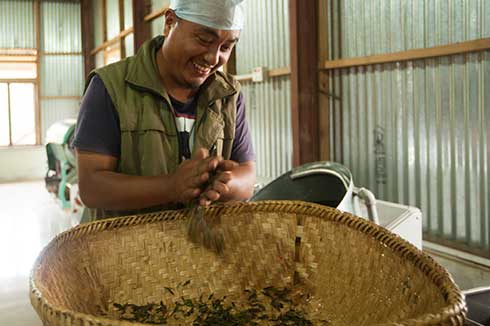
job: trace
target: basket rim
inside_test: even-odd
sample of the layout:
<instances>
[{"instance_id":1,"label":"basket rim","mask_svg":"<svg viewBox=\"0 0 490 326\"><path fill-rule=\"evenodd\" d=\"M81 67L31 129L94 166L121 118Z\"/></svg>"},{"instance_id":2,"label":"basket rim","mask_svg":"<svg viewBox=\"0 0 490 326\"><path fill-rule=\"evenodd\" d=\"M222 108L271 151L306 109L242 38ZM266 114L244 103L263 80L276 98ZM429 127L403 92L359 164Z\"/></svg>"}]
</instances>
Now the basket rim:
<instances>
[{"instance_id":1,"label":"basket rim","mask_svg":"<svg viewBox=\"0 0 490 326\"><path fill-rule=\"evenodd\" d=\"M316 218L320 218L339 223L373 238L383 244L399 256L407 260L429 278L439 290L443 293L448 304L437 314L425 314L415 319L411 319L396 323L396 325L413 325L422 322L427 324L438 323L449 320L465 318L467 310L464 295L455 283L448 271L427 254L392 232L372 222L337 209L309 202L282 200L269 200L253 202L231 202L214 204L205 208L205 215L212 217L225 213L262 212L311 214ZM136 325L132 322L93 315L75 311L51 304L42 294L36 284L35 273L47 251L66 242L103 231L109 231L139 225L155 223L165 221L187 219L190 209L182 209L116 217L82 224L58 234L42 249L31 270L29 279L31 303L37 311L49 311L49 315L67 315L74 320L83 320L96 322L102 325L118 325L123 326ZM138 325L153 325L145 323L138 323ZM388 323L382 325L395 325L395 323ZM34 301L38 301L37 306Z\"/></svg>"}]
</instances>

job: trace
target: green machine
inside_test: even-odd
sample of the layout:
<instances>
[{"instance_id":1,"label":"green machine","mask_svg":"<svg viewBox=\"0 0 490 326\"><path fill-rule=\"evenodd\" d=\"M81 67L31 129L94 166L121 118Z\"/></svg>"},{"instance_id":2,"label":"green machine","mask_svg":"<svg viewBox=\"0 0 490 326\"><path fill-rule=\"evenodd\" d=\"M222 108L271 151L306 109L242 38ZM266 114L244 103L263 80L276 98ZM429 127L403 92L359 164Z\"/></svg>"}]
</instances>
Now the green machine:
<instances>
[{"instance_id":1,"label":"green machine","mask_svg":"<svg viewBox=\"0 0 490 326\"><path fill-rule=\"evenodd\" d=\"M45 179L46 187L48 191L55 194L60 201L62 208L71 208L70 200L72 196L77 196L70 191L78 182L76 159L74 148L70 145L74 136L76 123L76 119L67 119L54 123L48 130L46 136L46 147L48 163L48 170Z\"/></svg>"}]
</instances>

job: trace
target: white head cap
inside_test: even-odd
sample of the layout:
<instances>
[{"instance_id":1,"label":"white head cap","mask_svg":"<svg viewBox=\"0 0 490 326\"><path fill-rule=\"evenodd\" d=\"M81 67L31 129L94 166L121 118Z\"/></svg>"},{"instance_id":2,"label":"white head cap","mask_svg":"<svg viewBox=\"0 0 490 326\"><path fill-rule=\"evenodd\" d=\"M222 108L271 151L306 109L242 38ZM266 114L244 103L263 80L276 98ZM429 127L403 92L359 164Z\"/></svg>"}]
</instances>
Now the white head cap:
<instances>
[{"instance_id":1,"label":"white head cap","mask_svg":"<svg viewBox=\"0 0 490 326\"><path fill-rule=\"evenodd\" d=\"M243 27L245 19L243 5L240 3L244 0L171 0L170 8L174 10L177 16L182 19L186 20L212 28L224 30L241 30Z\"/></svg>"}]
</instances>

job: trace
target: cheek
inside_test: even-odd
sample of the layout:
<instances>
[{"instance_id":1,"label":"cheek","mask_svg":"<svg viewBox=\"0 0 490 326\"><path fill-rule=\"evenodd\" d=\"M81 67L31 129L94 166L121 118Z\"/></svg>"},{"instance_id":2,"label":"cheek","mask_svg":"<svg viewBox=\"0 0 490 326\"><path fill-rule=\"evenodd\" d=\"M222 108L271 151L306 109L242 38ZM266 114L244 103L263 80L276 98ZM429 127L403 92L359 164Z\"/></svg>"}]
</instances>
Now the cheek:
<instances>
[{"instance_id":1,"label":"cheek","mask_svg":"<svg viewBox=\"0 0 490 326\"><path fill-rule=\"evenodd\" d=\"M221 54L219 58L218 66L222 66L222 65L226 64L226 63L228 60L230 56L230 53L225 53L227 54Z\"/></svg>"}]
</instances>

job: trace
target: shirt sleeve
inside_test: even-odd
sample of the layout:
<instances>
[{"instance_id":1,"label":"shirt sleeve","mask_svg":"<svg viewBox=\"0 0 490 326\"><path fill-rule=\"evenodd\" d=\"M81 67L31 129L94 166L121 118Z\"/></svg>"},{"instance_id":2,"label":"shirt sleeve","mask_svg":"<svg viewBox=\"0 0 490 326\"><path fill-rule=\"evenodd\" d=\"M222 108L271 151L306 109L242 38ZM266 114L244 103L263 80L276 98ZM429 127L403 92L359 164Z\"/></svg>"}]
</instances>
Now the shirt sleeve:
<instances>
[{"instance_id":1,"label":"shirt sleeve","mask_svg":"<svg viewBox=\"0 0 490 326\"><path fill-rule=\"evenodd\" d=\"M91 80L83 98L79 113L73 142L73 146L79 150L104 154L119 158L121 142L119 116L109 95L101 79L96 74Z\"/></svg>"},{"instance_id":2,"label":"shirt sleeve","mask_svg":"<svg viewBox=\"0 0 490 326\"><path fill-rule=\"evenodd\" d=\"M237 101L236 129L235 134L235 138L232 147L231 160L241 163L248 161L255 161L255 155L248 123L246 119L245 106L245 100L243 95L240 91Z\"/></svg>"}]
</instances>

